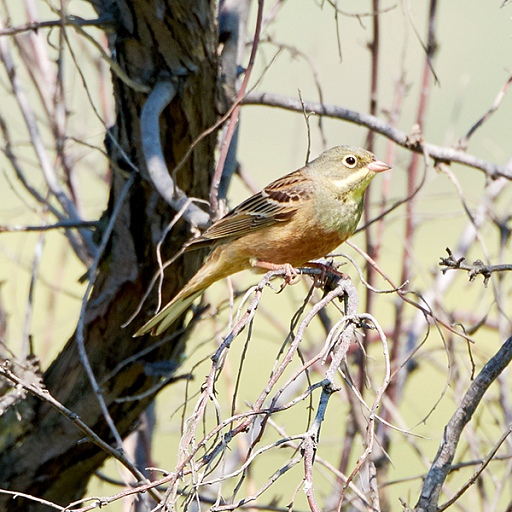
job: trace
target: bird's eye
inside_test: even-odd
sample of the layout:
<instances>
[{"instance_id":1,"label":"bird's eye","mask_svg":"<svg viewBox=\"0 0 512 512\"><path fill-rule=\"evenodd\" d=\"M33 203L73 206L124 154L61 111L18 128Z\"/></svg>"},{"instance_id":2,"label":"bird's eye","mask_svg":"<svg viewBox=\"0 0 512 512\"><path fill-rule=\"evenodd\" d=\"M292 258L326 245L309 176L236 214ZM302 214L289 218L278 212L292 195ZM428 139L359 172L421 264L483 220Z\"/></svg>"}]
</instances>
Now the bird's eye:
<instances>
[{"instance_id":1,"label":"bird's eye","mask_svg":"<svg viewBox=\"0 0 512 512\"><path fill-rule=\"evenodd\" d=\"M344 156L343 162L346 166L350 168L354 168L356 166L357 160L353 155L349 155L345 157Z\"/></svg>"}]
</instances>

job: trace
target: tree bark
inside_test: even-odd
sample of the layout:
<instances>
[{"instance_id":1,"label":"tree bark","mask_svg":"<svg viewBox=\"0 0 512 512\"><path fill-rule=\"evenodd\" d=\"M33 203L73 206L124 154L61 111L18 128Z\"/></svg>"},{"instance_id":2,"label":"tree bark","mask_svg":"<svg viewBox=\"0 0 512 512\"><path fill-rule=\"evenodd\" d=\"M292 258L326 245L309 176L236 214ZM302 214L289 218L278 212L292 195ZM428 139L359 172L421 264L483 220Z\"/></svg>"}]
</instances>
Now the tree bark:
<instances>
[{"instance_id":1,"label":"tree bark","mask_svg":"<svg viewBox=\"0 0 512 512\"><path fill-rule=\"evenodd\" d=\"M147 95L128 86L113 73L117 118L107 145L111 158L113 176L106 219L110 216L129 174L135 172L132 164L139 170L122 206L85 310L84 335L86 351L109 412L121 436L126 436L134 427L140 414L149 404L156 392L151 390L159 380L154 371L157 363L167 363L169 372L176 367L184 345L184 337L179 337L120 366L156 340L146 337L133 339L132 334L154 311L156 297L153 293L134 322L126 328L120 327L135 310L157 268L156 244L166 226L176 214L156 193L144 176L146 168L141 147L140 112ZM111 15L117 21L113 32L109 33L113 58L131 80L150 88L161 79L173 80L179 92L161 117L161 138L167 165L170 171L181 160L195 139L216 121L217 64L216 57L217 34L214 3L206 0L164 0L157 2L146 0L93 1L99 16ZM20 395L0 418L0 432L10 432L1 440L0 471L0 487L29 494L64 505L83 497L90 476L108 456L85 437L72 422L46 403L29 395ZM111 444L114 440L78 354L74 335L45 373L42 384L55 398L80 417L96 433ZM177 175L178 186L190 196L208 198L209 178L214 163L215 133L201 140ZM198 268L202 254L194 252L176 261L167 271L163 300L171 297ZM163 247L164 260L176 252L190 235L189 227L182 221L176 225ZM49 508L32 501L0 494L0 510L39 511ZM117 398L138 396L149 391L144 397L120 402Z\"/></svg>"}]
</instances>

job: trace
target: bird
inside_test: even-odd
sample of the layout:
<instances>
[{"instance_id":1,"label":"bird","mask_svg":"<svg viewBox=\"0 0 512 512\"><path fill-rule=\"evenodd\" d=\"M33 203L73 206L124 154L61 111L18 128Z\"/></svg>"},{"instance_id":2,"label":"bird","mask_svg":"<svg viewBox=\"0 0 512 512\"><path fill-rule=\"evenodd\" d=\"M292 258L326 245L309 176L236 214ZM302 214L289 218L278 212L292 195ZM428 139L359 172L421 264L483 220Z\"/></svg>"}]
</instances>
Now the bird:
<instances>
[{"instance_id":1,"label":"bird","mask_svg":"<svg viewBox=\"0 0 512 512\"><path fill-rule=\"evenodd\" d=\"M215 222L201 235L191 240L185 247L185 251L207 247L212 249L204 264L177 295L159 312L134 333L134 338L149 333L154 336L162 334L213 283L240 271L251 268L262 271L272 269L285 268L287 276L293 275L295 267L306 266L308 262L326 256L353 234L362 215L364 192L377 173L391 169L390 165L378 160L370 151L354 146L342 145L331 148L301 168L274 181Z\"/></svg>"}]
</instances>

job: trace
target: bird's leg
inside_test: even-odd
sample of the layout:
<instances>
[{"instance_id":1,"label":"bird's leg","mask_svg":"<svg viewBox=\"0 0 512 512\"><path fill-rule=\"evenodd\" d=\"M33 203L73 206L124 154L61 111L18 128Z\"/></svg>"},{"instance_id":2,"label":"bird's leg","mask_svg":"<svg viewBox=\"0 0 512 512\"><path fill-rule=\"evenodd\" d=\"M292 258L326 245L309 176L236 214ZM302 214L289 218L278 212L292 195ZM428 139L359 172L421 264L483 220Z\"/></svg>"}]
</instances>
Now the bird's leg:
<instances>
[{"instance_id":1,"label":"bird's leg","mask_svg":"<svg viewBox=\"0 0 512 512\"><path fill-rule=\"evenodd\" d=\"M287 284L293 284L292 281L296 278L298 274L296 270L292 265L288 263L280 264L276 264L269 262L258 260L253 260L250 264L254 267L262 268L268 270L284 270L285 274L284 279Z\"/></svg>"}]
</instances>

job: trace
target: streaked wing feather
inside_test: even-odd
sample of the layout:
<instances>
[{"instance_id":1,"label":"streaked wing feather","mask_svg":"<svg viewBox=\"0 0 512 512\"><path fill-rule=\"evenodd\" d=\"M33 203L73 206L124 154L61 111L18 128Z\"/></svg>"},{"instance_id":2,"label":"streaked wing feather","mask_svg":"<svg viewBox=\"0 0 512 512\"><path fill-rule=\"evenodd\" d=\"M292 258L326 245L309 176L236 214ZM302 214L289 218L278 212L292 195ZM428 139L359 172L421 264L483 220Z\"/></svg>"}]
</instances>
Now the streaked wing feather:
<instances>
[{"instance_id":1,"label":"streaked wing feather","mask_svg":"<svg viewBox=\"0 0 512 512\"><path fill-rule=\"evenodd\" d=\"M216 222L199 237L189 243L187 250L209 245L218 241L238 238L250 232L264 228L280 222L287 222L292 218L300 206L300 202L311 197L314 185L312 181L304 175L301 169L272 182L259 193L248 198L225 216Z\"/></svg>"}]
</instances>

